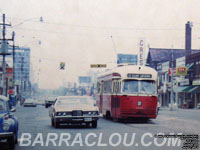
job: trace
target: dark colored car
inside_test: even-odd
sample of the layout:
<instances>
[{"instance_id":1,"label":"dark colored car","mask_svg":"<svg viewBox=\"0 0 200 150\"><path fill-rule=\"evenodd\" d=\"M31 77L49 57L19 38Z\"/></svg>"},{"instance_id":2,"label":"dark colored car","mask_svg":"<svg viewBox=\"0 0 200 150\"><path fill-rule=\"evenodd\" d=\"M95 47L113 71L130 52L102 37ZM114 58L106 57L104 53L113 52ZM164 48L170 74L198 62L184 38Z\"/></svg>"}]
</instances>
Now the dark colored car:
<instances>
[{"instance_id":1,"label":"dark colored car","mask_svg":"<svg viewBox=\"0 0 200 150\"><path fill-rule=\"evenodd\" d=\"M56 98L58 97L48 97L45 101L45 108L47 108L55 104Z\"/></svg>"},{"instance_id":2,"label":"dark colored car","mask_svg":"<svg viewBox=\"0 0 200 150\"><path fill-rule=\"evenodd\" d=\"M16 109L14 108L10 109L9 102L8 98L0 95L0 140L6 140L8 144L10 149L14 149L15 148L15 144L17 144L18 132L18 123L17 118L11 113L16 111Z\"/></svg>"}]
</instances>

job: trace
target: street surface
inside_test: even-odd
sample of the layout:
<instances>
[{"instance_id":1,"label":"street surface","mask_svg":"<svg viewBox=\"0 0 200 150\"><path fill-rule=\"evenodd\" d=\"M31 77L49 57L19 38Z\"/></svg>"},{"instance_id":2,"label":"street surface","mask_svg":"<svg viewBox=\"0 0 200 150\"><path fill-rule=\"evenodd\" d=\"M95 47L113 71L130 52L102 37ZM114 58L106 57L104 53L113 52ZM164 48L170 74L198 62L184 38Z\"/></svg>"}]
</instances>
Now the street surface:
<instances>
[{"instance_id":1,"label":"street surface","mask_svg":"<svg viewBox=\"0 0 200 150\"><path fill-rule=\"evenodd\" d=\"M196 134L200 135L200 110L187 110L179 109L174 111L170 111L167 109L161 109L157 118L158 119L151 120L146 123L137 121L125 123L115 122L111 120L102 118L99 120L97 128L93 128L85 126L62 126L57 129L51 126L50 121L48 114L48 110L43 106L31 107L27 107L17 106L17 110L15 114L18 118L19 122L19 141L17 146L16 144L16 150L30 150L28 149L37 150L62 150L66 149L89 150L94 150L98 149L101 150L120 149L118 150L129 149L143 150L145 149L150 150L165 149L170 150L178 149L182 149L181 146L177 147L167 146L167 143L163 146L159 147L154 144L144 147L141 143L141 138L143 134L148 133L152 133L152 135L159 133L163 133L167 134L171 133L178 134L176 133L191 134ZM72 136L68 143L71 145L76 135L80 133L81 135L83 146L80 146L80 143L74 143L74 146L65 146L67 145L63 142L61 146L58 146L58 140L56 140L57 146L53 146L53 143L51 143L47 146L45 146L46 139L48 133L54 133L58 134L58 136L62 133L68 133ZM38 133L42 133L42 137L44 142L44 146L41 146L41 143L35 144L35 146L20 146L19 147L22 133L30 133L32 137L31 140L31 145ZM89 138L89 143L98 142L98 137L101 133L102 138L101 143L108 145L106 146L97 146L97 144L91 147L86 145L85 140L85 136L90 133L93 133L97 135L97 137L91 136ZM115 147L109 144L109 137L115 133L119 133L122 138L122 142ZM127 143L130 143L131 139L132 133L136 133L135 138L134 144L131 146L124 146L123 141L125 133L128 133ZM150 142L154 143L154 137L146 136L144 141L146 143ZM7 149L5 145L1 143L0 147ZM117 143L117 138L113 138L113 143ZM162 138L161 142L157 142L160 143L164 140Z\"/></svg>"}]
</instances>

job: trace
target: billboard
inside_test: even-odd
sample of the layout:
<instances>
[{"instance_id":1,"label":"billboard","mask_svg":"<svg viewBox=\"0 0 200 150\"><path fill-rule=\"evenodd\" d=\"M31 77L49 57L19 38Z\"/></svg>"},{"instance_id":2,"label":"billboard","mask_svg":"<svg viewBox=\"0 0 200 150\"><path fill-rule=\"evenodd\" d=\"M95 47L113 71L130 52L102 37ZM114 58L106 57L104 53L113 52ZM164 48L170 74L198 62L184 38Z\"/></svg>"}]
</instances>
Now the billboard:
<instances>
[{"instance_id":1,"label":"billboard","mask_svg":"<svg viewBox=\"0 0 200 150\"><path fill-rule=\"evenodd\" d=\"M80 85L82 83L91 83L91 76L79 76L79 81Z\"/></svg>"},{"instance_id":2,"label":"billboard","mask_svg":"<svg viewBox=\"0 0 200 150\"><path fill-rule=\"evenodd\" d=\"M138 62L137 55L131 54L117 54L117 64L125 63L129 63L137 65L137 60Z\"/></svg>"}]
</instances>

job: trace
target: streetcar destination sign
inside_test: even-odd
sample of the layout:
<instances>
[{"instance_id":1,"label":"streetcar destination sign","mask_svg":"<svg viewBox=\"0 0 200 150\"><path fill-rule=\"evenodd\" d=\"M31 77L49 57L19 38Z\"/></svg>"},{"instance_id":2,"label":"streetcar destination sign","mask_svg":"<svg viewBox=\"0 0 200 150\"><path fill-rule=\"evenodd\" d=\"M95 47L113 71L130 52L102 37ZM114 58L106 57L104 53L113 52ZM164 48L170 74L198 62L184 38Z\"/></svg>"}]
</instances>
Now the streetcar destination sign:
<instances>
[{"instance_id":1,"label":"streetcar destination sign","mask_svg":"<svg viewBox=\"0 0 200 150\"><path fill-rule=\"evenodd\" d=\"M150 74L128 74L127 77L130 78L152 78L152 75Z\"/></svg>"}]
</instances>

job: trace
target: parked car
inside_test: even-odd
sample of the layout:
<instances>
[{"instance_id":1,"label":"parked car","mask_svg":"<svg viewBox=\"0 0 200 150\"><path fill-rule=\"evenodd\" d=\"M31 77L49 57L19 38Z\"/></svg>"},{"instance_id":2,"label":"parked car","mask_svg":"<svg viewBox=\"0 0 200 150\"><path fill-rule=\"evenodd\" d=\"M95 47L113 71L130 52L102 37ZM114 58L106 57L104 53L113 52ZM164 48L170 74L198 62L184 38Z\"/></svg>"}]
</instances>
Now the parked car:
<instances>
[{"instance_id":1,"label":"parked car","mask_svg":"<svg viewBox=\"0 0 200 150\"><path fill-rule=\"evenodd\" d=\"M198 109L200 109L200 103L198 103L197 108Z\"/></svg>"},{"instance_id":2,"label":"parked car","mask_svg":"<svg viewBox=\"0 0 200 150\"><path fill-rule=\"evenodd\" d=\"M18 140L17 141L18 135L18 123L17 118L11 113L16 111L16 109L14 108L10 109L9 102L8 98L4 96L0 96L0 141L2 140L6 140L8 145L10 149L14 149L15 148L15 144L17 144Z\"/></svg>"},{"instance_id":3,"label":"parked car","mask_svg":"<svg viewBox=\"0 0 200 150\"><path fill-rule=\"evenodd\" d=\"M51 106L52 104L53 106L55 102L57 97L48 97L45 101L45 108L47 108Z\"/></svg>"},{"instance_id":4,"label":"parked car","mask_svg":"<svg viewBox=\"0 0 200 150\"><path fill-rule=\"evenodd\" d=\"M23 105L25 107L36 107L37 106L35 101L32 99L26 99Z\"/></svg>"},{"instance_id":5,"label":"parked car","mask_svg":"<svg viewBox=\"0 0 200 150\"><path fill-rule=\"evenodd\" d=\"M65 96L63 97L58 97L54 106L50 108L49 113L50 118L51 116L51 125L57 128L62 123L79 124L83 124L92 125L93 129L97 127L97 122L99 118L99 111L97 106L95 106L92 97L84 96Z\"/></svg>"},{"instance_id":6,"label":"parked car","mask_svg":"<svg viewBox=\"0 0 200 150\"><path fill-rule=\"evenodd\" d=\"M157 115L159 113L160 109L161 106L159 101L157 101Z\"/></svg>"},{"instance_id":7,"label":"parked car","mask_svg":"<svg viewBox=\"0 0 200 150\"><path fill-rule=\"evenodd\" d=\"M40 105L44 106L45 105L45 101L41 99L37 100L35 100L36 105Z\"/></svg>"}]
</instances>

